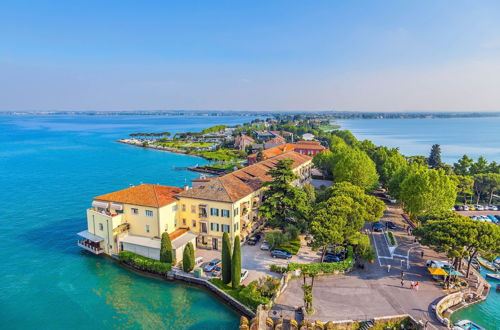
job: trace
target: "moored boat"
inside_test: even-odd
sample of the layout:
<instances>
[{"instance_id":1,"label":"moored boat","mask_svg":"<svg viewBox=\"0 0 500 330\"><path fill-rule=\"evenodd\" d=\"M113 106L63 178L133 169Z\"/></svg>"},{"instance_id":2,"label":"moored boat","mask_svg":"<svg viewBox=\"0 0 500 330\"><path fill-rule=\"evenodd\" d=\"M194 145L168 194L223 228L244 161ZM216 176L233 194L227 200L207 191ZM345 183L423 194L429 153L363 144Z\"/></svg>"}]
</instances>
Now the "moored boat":
<instances>
[{"instance_id":1,"label":"moored boat","mask_svg":"<svg viewBox=\"0 0 500 330\"><path fill-rule=\"evenodd\" d=\"M459 330L486 330L486 329L473 322L469 320L464 320L457 322L453 325L455 325L454 329Z\"/></svg>"},{"instance_id":2,"label":"moored boat","mask_svg":"<svg viewBox=\"0 0 500 330\"><path fill-rule=\"evenodd\" d=\"M497 280L500 280L500 274L497 274L490 273L486 274L486 277L489 278Z\"/></svg>"},{"instance_id":3,"label":"moored boat","mask_svg":"<svg viewBox=\"0 0 500 330\"><path fill-rule=\"evenodd\" d=\"M478 262L485 268L491 271L495 271L497 270L495 265L492 263L480 257L477 257Z\"/></svg>"}]
</instances>

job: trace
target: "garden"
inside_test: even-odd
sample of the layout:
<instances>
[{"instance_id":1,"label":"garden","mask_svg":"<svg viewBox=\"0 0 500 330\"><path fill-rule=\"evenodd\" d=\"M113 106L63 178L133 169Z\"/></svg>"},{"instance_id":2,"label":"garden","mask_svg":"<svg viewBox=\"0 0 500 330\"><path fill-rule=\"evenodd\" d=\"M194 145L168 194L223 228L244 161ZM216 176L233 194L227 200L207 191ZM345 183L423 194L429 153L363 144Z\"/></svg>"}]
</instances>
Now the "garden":
<instances>
[{"instance_id":1,"label":"garden","mask_svg":"<svg viewBox=\"0 0 500 330\"><path fill-rule=\"evenodd\" d=\"M126 251L122 251L119 255L119 260L123 263L128 265L136 269L148 272L154 274L165 275L171 270L172 266L170 263L161 262L153 259L142 256L132 252Z\"/></svg>"}]
</instances>

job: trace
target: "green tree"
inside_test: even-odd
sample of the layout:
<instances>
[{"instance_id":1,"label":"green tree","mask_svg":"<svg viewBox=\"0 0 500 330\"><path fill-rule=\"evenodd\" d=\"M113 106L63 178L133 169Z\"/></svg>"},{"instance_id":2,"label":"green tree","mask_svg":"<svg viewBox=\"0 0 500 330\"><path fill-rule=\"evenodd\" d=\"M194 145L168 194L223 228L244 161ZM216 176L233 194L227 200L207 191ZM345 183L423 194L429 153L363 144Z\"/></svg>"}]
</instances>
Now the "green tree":
<instances>
[{"instance_id":1,"label":"green tree","mask_svg":"<svg viewBox=\"0 0 500 330\"><path fill-rule=\"evenodd\" d=\"M470 174L470 168L473 163L474 163L473 159L464 154L461 159L460 159L455 163L453 165L454 170L455 174L465 176Z\"/></svg>"},{"instance_id":2,"label":"green tree","mask_svg":"<svg viewBox=\"0 0 500 330\"><path fill-rule=\"evenodd\" d=\"M195 257L194 256L194 248L191 242L189 242L185 247L183 253L183 258L182 262L183 266L183 270L186 272L191 272L194 268L195 263L194 262Z\"/></svg>"},{"instance_id":3,"label":"green tree","mask_svg":"<svg viewBox=\"0 0 500 330\"><path fill-rule=\"evenodd\" d=\"M269 225L280 228L284 228L287 224L292 223L296 224L302 230L305 226L305 219L309 211L308 208L309 204L307 200L307 195L303 190L290 184L298 178L293 172L291 168L293 161L290 159L279 160L274 169L269 170L268 174L274 179L263 184L268 189L264 192L263 201L259 209L262 216L268 220Z\"/></svg>"},{"instance_id":4,"label":"green tree","mask_svg":"<svg viewBox=\"0 0 500 330\"><path fill-rule=\"evenodd\" d=\"M286 242L286 237L284 233L280 231L270 231L266 233L265 238L268 243L270 247L270 251L278 247L282 244Z\"/></svg>"},{"instance_id":5,"label":"green tree","mask_svg":"<svg viewBox=\"0 0 500 330\"><path fill-rule=\"evenodd\" d=\"M457 188L457 192L458 194L463 196L464 202L466 205L467 203L467 196L473 194L473 190L474 180L472 177L464 175L456 175L450 177L455 181Z\"/></svg>"},{"instance_id":6,"label":"green tree","mask_svg":"<svg viewBox=\"0 0 500 330\"><path fill-rule=\"evenodd\" d=\"M303 187L303 189L306 195L307 199L307 201L311 204L315 202L316 200L316 194L314 186L311 184L305 184Z\"/></svg>"},{"instance_id":7,"label":"green tree","mask_svg":"<svg viewBox=\"0 0 500 330\"><path fill-rule=\"evenodd\" d=\"M432 168L437 168L442 164L441 157L441 149L439 144L434 144L431 149L429 157L427 161L428 165Z\"/></svg>"},{"instance_id":8,"label":"green tree","mask_svg":"<svg viewBox=\"0 0 500 330\"><path fill-rule=\"evenodd\" d=\"M169 235L167 232L164 232L161 237L161 238L160 261L168 263L175 264L175 258L174 253Z\"/></svg>"},{"instance_id":9,"label":"green tree","mask_svg":"<svg viewBox=\"0 0 500 330\"><path fill-rule=\"evenodd\" d=\"M241 251L240 240L239 236L235 236L233 248L233 251L231 267L231 275L232 287L234 288L238 288L240 284L241 276Z\"/></svg>"},{"instance_id":10,"label":"green tree","mask_svg":"<svg viewBox=\"0 0 500 330\"><path fill-rule=\"evenodd\" d=\"M452 208L456 199L456 183L450 177L446 175L442 169L429 169L424 166L412 163L406 177L401 184L400 199L402 201L404 210L409 213L410 217L414 219L421 215L433 211L446 210Z\"/></svg>"},{"instance_id":11,"label":"green tree","mask_svg":"<svg viewBox=\"0 0 500 330\"><path fill-rule=\"evenodd\" d=\"M343 147L341 146L336 148L332 151L333 157L332 161L333 165L331 171L333 176L334 182L339 182L346 181L361 187L367 191L373 190L377 186L379 177L377 173L375 164L364 151L348 146Z\"/></svg>"},{"instance_id":12,"label":"green tree","mask_svg":"<svg viewBox=\"0 0 500 330\"><path fill-rule=\"evenodd\" d=\"M470 167L470 175L484 174L488 172L488 163L486 159L482 156L480 156L477 161L473 163Z\"/></svg>"},{"instance_id":13,"label":"green tree","mask_svg":"<svg viewBox=\"0 0 500 330\"><path fill-rule=\"evenodd\" d=\"M489 196L488 203L491 204L494 192L500 188L500 175L495 173L485 173L481 174L474 175L474 185L473 185L477 200L478 205L482 196L488 194Z\"/></svg>"},{"instance_id":14,"label":"green tree","mask_svg":"<svg viewBox=\"0 0 500 330\"><path fill-rule=\"evenodd\" d=\"M224 284L229 284L231 281L231 275L232 271L231 260L232 259L231 252L231 248L229 236L227 232L223 232L222 247L221 257L222 261L222 280Z\"/></svg>"}]
</instances>

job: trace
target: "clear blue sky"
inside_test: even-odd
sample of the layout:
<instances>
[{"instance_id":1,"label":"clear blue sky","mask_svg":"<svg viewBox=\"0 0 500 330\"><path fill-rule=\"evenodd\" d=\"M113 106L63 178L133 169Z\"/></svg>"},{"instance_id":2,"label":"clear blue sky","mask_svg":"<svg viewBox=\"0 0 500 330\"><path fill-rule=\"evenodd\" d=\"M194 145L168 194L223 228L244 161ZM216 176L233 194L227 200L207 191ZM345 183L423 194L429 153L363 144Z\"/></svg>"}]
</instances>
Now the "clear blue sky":
<instances>
[{"instance_id":1,"label":"clear blue sky","mask_svg":"<svg viewBox=\"0 0 500 330\"><path fill-rule=\"evenodd\" d=\"M156 109L353 110L377 111L418 110L500 110L500 1L291 1L134 1L12 1L0 1L0 110L107 110Z\"/></svg>"}]
</instances>

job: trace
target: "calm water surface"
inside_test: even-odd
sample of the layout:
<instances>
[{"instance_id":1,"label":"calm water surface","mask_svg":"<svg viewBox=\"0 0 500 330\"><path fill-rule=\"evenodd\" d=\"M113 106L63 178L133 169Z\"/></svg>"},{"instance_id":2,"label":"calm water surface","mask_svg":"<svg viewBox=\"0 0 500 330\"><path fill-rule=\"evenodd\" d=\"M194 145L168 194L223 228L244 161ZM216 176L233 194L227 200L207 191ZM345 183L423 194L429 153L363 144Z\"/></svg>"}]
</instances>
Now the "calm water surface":
<instances>
[{"instance_id":1,"label":"calm water surface","mask_svg":"<svg viewBox=\"0 0 500 330\"><path fill-rule=\"evenodd\" d=\"M110 116L0 116L0 179L2 207L0 211L0 321L2 329L59 329L146 328L181 329L185 328L208 329L234 329L238 324L238 315L206 292L195 288L143 277L121 268L106 258L94 256L80 250L76 245L76 233L86 228L85 209L90 205L92 197L142 182L181 186L199 175L193 172L172 170L172 166L189 166L206 163L204 159L134 147L113 142L119 138L136 131L168 131L175 132L200 129L216 124L234 124L253 119L248 117L164 117Z\"/></svg>"},{"instance_id":2,"label":"calm water surface","mask_svg":"<svg viewBox=\"0 0 500 330\"><path fill-rule=\"evenodd\" d=\"M351 130L358 139L370 139L376 144L399 148L404 155L428 155L433 144L441 144L442 160L451 164L466 154L475 159L481 155L492 161L500 162L500 117L491 117L489 118L458 118L436 119L365 119L343 120L338 122L343 128Z\"/></svg>"}]
</instances>

